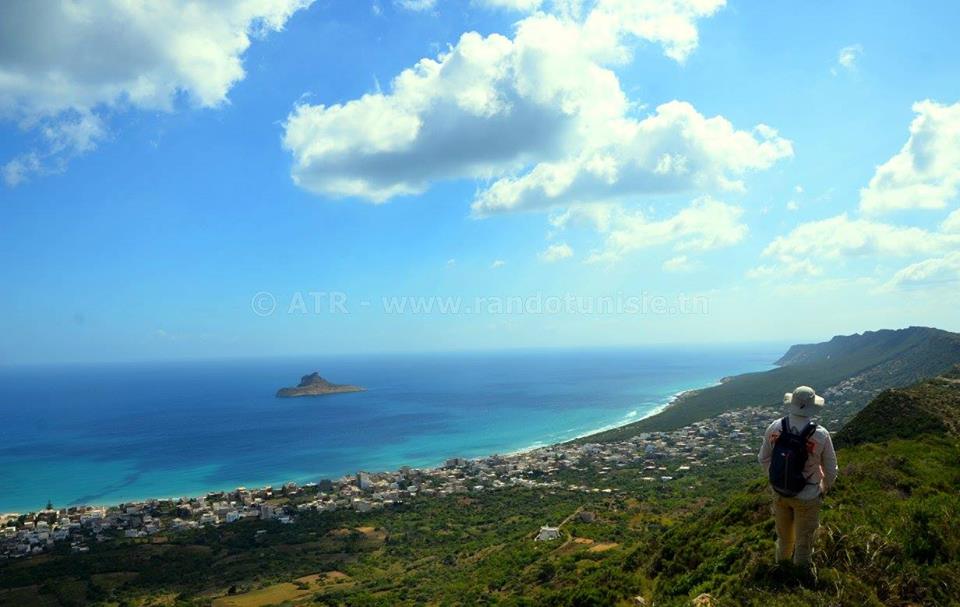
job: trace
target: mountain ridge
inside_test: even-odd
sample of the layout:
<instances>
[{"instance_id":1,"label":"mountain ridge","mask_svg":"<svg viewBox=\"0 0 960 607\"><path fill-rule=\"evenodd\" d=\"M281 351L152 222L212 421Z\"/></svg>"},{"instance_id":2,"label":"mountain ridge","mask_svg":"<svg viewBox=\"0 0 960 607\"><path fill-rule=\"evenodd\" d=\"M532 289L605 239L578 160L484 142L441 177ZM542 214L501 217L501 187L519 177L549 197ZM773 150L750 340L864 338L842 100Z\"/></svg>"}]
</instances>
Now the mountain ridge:
<instances>
[{"instance_id":1,"label":"mountain ridge","mask_svg":"<svg viewBox=\"0 0 960 607\"><path fill-rule=\"evenodd\" d=\"M672 430L731 410L755 406L779 406L784 393L799 385L810 385L828 400L822 417L824 423L835 429L840 427L882 390L910 385L922 379L944 374L960 362L960 334L929 327L910 327L905 329L873 331L835 337L825 343L792 345L771 370L737 375L715 386L687 392L658 414L634 423L579 439L583 442L622 440L643 432Z\"/></svg>"}]
</instances>

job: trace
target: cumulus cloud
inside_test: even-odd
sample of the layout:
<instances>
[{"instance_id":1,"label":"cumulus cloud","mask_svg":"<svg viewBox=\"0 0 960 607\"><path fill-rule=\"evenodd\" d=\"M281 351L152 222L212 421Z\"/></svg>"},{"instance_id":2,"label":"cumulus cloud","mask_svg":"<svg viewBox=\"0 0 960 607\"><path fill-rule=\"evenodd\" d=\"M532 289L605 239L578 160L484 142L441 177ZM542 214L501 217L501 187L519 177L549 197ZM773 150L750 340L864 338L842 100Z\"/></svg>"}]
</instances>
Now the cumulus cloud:
<instances>
[{"instance_id":1,"label":"cumulus cloud","mask_svg":"<svg viewBox=\"0 0 960 607\"><path fill-rule=\"evenodd\" d=\"M42 160L61 161L73 154L89 151L105 133L101 117L105 108L129 107L170 111L181 96L194 106L214 107L226 102L229 89L245 76L241 58L253 38L280 29L295 11L309 5L312 0L250 0L231 2L174 0L167 2L127 2L119 0L97 0L89 2L32 2L28 0L10 0L0 6L0 119L14 121L26 130L41 129L48 145L34 155ZM29 153L13 163L22 165Z\"/></svg>"},{"instance_id":2,"label":"cumulus cloud","mask_svg":"<svg viewBox=\"0 0 960 607\"><path fill-rule=\"evenodd\" d=\"M925 288L948 285L954 288L956 284L960 279L960 252L954 251L942 257L933 258L909 265L899 271L884 285L883 290L893 290L915 288Z\"/></svg>"},{"instance_id":3,"label":"cumulus cloud","mask_svg":"<svg viewBox=\"0 0 960 607\"><path fill-rule=\"evenodd\" d=\"M926 230L920 228L893 225L861 218L852 219L845 213L832 218L802 224L785 236L778 237L764 250L763 255L776 261L775 265L760 266L749 273L753 277L761 277L775 273L816 275L822 273L822 269L818 263L854 258L899 257L924 256L938 254L960 245L960 235Z\"/></svg>"},{"instance_id":4,"label":"cumulus cloud","mask_svg":"<svg viewBox=\"0 0 960 607\"><path fill-rule=\"evenodd\" d=\"M506 265L506 262L502 260L498 259L492 262L490 266L491 269L498 269Z\"/></svg>"},{"instance_id":5,"label":"cumulus cloud","mask_svg":"<svg viewBox=\"0 0 960 607\"><path fill-rule=\"evenodd\" d=\"M527 173L518 177L503 177L479 194L472 207L475 214L481 215L514 210L615 199L641 194L656 194L697 190L744 190L744 183L736 177L748 171L768 168L777 160L792 154L792 143L780 137L774 130L762 125L750 132L737 130L723 117L705 118L688 103L674 101L659 106L653 114L641 120L622 119L616 133L605 139L595 137L582 152L571 158L540 163Z\"/></svg>"},{"instance_id":6,"label":"cumulus cloud","mask_svg":"<svg viewBox=\"0 0 960 607\"><path fill-rule=\"evenodd\" d=\"M572 248L567 243L556 243L550 245L543 251L538 254L538 256L541 260L549 263L558 261L572 257L574 253Z\"/></svg>"},{"instance_id":7,"label":"cumulus cloud","mask_svg":"<svg viewBox=\"0 0 960 607\"><path fill-rule=\"evenodd\" d=\"M786 203L786 208L788 211L795 212L799 210L799 203L794 200L791 200Z\"/></svg>"},{"instance_id":8,"label":"cumulus cloud","mask_svg":"<svg viewBox=\"0 0 960 607\"><path fill-rule=\"evenodd\" d=\"M682 62L696 49L699 39L696 21L713 15L726 4L726 0L598 0L587 17L585 27L589 30L619 32L627 33L639 39L659 43L664 47L664 53L670 58Z\"/></svg>"},{"instance_id":9,"label":"cumulus cloud","mask_svg":"<svg viewBox=\"0 0 960 607\"><path fill-rule=\"evenodd\" d=\"M719 1L627 2L597 1L585 19L578 21L542 12L519 21L514 38L466 32L455 45L435 59L425 58L396 77L388 93L375 92L339 105L298 105L285 122L284 146L293 154L292 178L303 188L325 196L353 196L376 202L425 191L436 180L460 178L492 179L495 183L479 192L473 207L475 214L602 200L623 196L710 188L741 189L740 176L748 170L762 169L793 152L790 143L764 124L749 131L738 130L723 117L705 118L686 102L663 103L653 114L639 120L629 116L631 104L610 66L629 60L630 48L624 40L638 38L659 43L673 58L681 59L696 46L696 19L710 15L723 3Z\"/></svg>"},{"instance_id":10,"label":"cumulus cloud","mask_svg":"<svg viewBox=\"0 0 960 607\"><path fill-rule=\"evenodd\" d=\"M594 208L588 205L576 206L553 218L551 222L558 230L577 224L591 224L604 238L602 247L592 252L587 259L588 263L615 263L634 251L669 245L676 252L700 252L735 245L747 235L748 228L741 220L743 209L705 196L695 200L677 212L664 218L654 218L640 209L630 209L619 206L601 207L604 212L596 213Z\"/></svg>"},{"instance_id":11,"label":"cumulus cloud","mask_svg":"<svg viewBox=\"0 0 960 607\"><path fill-rule=\"evenodd\" d=\"M960 102L948 105L926 100L913 104L913 111L917 114L910 126L910 135L906 143L899 152L877 168L867 187L860 190L860 210L873 214L906 209L941 209L957 196L960 185Z\"/></svg>"}]
</instances>

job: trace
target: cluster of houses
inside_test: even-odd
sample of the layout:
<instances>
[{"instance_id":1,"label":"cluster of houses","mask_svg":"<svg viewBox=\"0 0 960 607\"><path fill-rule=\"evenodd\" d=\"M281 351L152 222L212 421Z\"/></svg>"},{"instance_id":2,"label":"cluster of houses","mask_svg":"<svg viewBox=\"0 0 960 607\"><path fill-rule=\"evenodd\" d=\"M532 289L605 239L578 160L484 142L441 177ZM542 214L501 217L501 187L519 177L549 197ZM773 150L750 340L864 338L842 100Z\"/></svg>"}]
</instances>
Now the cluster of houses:
<instances>
[{"instance_id":1,"label":"cluster of houses","mask_svg":"<svg viewBox=\"0 0 960 607\"><path fill-rule=\"evenodd\" d=\"M59 543L68 543L74 552L88 552L91 543L126 538L130 540L205 526L232 524L251 519L293 523L297 513L350 510L362 513L415 499L502 489L506 487L564 487L570 490L611 493L613 489L561 483L555 476L563 470L591 470L599 480L616 468L635 467L645 482L669 483L688 474L709 461L728 461L755 456L761 432L778 413L775 409L755 407L728 412L674 431L643 433L624 441L597 443L564 443L513 454L472 459L455 458L434 469L402 468L394 472L360 473L338 479L303 485L288 483L279 488L269 487L210 493L202 497L149 500L110 507L73 506L61 509L48 508L39 512L0 516L0 559L28 556L49 550ZM546 526L541 534L544 541L560 535Z\"/></svg>"},{"instance_id":2,"label":"cluster of houses","mask_svg":"<svg viewBox=\"0 0 960 607\"><path fill-rule=\"evenodd\" d=\"M119 538L146 538L168 531L173 532L252 519L265 520L276 520L282 523L293 523L293 518L286 506L279 506L275 503L299 495L308 490L290 482L276 493L271 487L251 490L241 487L231 492L210 493L203 497L171 499L154 499L108 507L78 506L56 509L49 505L42 511L25 514L11 514L0 516L0 559L22 557L41 553L53 548L58 542L69 543L71 551L79 553L89 552L91 542L102 542Z\"/></svg>"}]
</instances>

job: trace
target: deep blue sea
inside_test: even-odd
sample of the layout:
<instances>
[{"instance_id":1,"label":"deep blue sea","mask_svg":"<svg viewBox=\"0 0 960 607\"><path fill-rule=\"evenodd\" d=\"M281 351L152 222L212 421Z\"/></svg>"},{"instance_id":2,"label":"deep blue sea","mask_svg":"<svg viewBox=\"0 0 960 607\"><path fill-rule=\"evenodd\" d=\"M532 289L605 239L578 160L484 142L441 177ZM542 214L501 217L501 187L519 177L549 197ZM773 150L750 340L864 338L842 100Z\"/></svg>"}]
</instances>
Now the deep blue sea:
<instances>
[{"instance_id":1,"label":"deep blue sea","mask_svg":"<svg viewBox=\"0 0 960 607\"><path fill-rule=\"evenodd\" d=\"M199 495L206 491L334 478L361 470L392 470L404 465L433 466L452 456L470 457L509 452L568 439L596 430L637 420L651 413L680 391L712 384L724 376L769 368L783 348L768 345L730 347L504 351L500 352L287 358L283 359L47 366L0 367L0 513L42 508L49 498L58 507L77 503L108 504L141 498ZM366 392L309 398L277 399L277 388L297 384L301 375L317 370L331 382L364 385Z\"/></svg>"}]
</instances>

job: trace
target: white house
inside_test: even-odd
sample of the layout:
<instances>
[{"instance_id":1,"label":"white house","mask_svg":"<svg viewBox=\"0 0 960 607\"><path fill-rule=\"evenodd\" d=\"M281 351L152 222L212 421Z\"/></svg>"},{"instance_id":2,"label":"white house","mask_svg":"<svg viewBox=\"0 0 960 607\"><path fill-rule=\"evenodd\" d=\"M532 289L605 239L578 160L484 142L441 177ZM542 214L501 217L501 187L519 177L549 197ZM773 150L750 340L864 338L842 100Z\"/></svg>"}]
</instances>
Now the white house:
<instances>
[{"instance_id":1,"label":"white house","mask_svg":"<svg viewBox=\"0 0 960 607\"><path fill-rule=\"evenodd\" d=\"M560 531L558 527L542 526L538 534L535 539L535 541L550 541L560 539Z\"/></svg>"}]
</instances>

